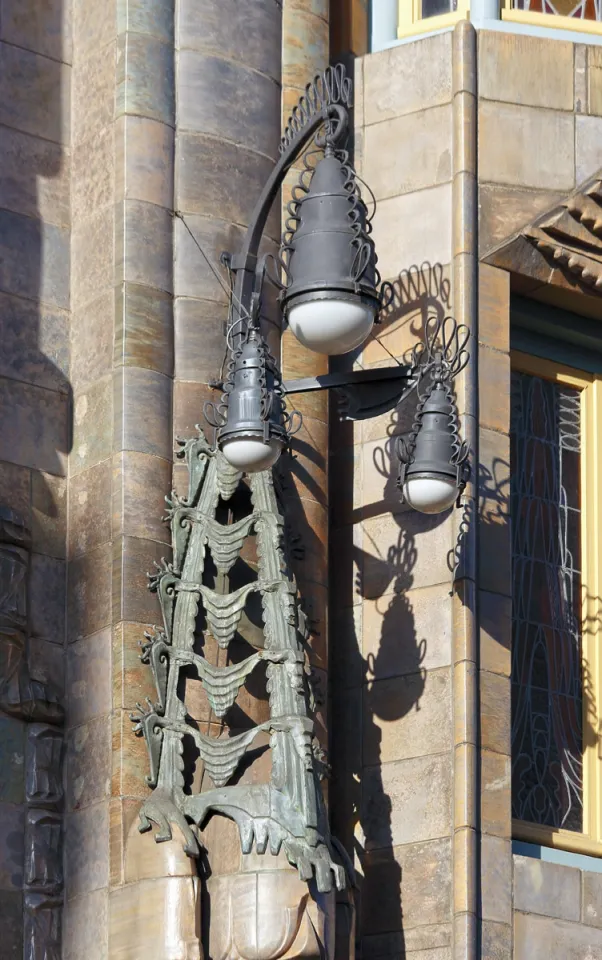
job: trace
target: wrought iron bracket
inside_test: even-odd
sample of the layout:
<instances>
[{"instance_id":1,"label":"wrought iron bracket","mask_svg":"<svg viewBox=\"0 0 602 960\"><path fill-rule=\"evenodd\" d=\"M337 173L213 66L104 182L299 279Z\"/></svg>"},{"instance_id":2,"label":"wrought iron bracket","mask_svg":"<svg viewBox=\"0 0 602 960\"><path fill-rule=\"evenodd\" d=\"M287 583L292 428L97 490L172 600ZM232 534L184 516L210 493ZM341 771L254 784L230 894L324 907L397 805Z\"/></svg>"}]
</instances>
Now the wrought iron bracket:
<instances>
[{"instance_id":1,"label":"wrought iron bracket","mask_svg":"<svg viewBox=\"0 0 602 960\"><path fill-rule=\"evenodd\" d=\"M370 419L393 410L416 387L417 381L414 368L407 365L398 365L389 367L328 374L285 382L283 387L286 394L304 393L316 390L336 390L339 396L341 419L352 420Z\"/></svg>"}]
</instances>

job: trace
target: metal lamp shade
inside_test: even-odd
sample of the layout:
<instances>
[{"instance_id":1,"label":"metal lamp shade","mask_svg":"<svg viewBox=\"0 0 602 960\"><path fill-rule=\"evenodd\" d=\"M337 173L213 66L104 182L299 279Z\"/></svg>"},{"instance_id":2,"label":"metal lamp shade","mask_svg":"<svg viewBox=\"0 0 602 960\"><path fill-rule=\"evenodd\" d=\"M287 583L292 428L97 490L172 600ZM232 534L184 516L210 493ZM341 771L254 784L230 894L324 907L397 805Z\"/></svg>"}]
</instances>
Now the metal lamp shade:
<instances>
[{"instance_id":1,"label":"metal lamp shade","mask_svg":"<svg viewBox=\"0 0 602 960\"><path fill-rule=\"evenodd\" d=\"M217 438L219 446L228 461L243 472L256 472L273 466L287 442L283 405L280 397L275 390L275 373L267 355L267 351L258 330L252 329L233 359L225 395L227 399L226 423L219 428Z\"/></svg>"},{"instance_id":2,"label":"metal lamp shade","mask_svg":"<svg viewBox=\"0 0 602 960\"><path fill-rule=\"evenodd\" d=\"M283 310L293 332L304 345L317 352L331 354L345 353L360 345L371 332L378 305L374 246L366 231L366 208L357 191L350 169L336 155L327 155L316 166L306 195L299 201L297 214L299 221L289 245L288 275L289 283L282 296Z\"/></svg>"},{"instance_id":3,"label":"metal lamp shade","mask_svg":"<svg viewBox=\"0 0 602 960\"><path fill-rule=\"evenodd\" d=\"M456 412L448 391L443 383L438 382L424 403L419 416L419 425L412 449L401 449L401 465L399 481L403 496L409 505L421 512L432 514L441 513L453 505L457 498L462 482L462 467L458 457L460 447L456 426Z\"/></svg>"}]
</instances>

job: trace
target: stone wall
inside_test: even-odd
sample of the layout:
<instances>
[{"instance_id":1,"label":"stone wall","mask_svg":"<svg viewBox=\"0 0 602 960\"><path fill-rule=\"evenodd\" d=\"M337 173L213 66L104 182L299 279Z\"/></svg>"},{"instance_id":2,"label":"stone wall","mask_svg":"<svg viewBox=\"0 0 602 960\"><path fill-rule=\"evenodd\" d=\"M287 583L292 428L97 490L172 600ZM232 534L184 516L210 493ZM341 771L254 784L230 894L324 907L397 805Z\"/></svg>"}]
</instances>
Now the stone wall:
<instances>
[{"instance_id":1,"label":"stone wall","mask_svg":"<svg viewBox=\"0 0 602 960\"><path fill-rule=\"evenodd\" d=\"M70 90L72 51L71 8L69 0L51 0L43 5L10 1L3 7L0 28L0 688L0 943L5 960L39 960L42 940L60 950L59 910L62 881L60 838L62 798L60 764L64 668L66 545L66 472L71 441L69 237L70 233Z\"/></svg>"}]
</instances>

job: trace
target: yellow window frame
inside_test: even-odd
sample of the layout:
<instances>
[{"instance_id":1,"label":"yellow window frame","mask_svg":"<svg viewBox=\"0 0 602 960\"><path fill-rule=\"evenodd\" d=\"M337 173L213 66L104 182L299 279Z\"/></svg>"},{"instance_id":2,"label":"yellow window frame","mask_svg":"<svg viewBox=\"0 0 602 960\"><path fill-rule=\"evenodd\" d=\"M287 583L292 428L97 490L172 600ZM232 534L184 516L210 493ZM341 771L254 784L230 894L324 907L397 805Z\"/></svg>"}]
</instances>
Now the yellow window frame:
<instances>
[{"instance_id":1,"label":"yellow window frame","mask_svg":"<svg viewBox=\"0 0 602 960\"><path fill-rule=\"evenodd\" d=\"M531 26L588 33L596 35L602 35L602 22L593 20L536 12L528 10L517 9L512 6L512 0L503 0L501 11L501 17L503 21L519 23Z\"/></svg>"},{"instance_id":2,"label":"yellow window frame","mask_svg":"<svg viewBox=\"0 0 602 960\"><path fill-rule=\"evenodd\" d=\"M456 11L426 18L422 18L422 0L398 0L398 39L413 35L429 32L454 26L458 21L469 18L469 0L458 0L458 6Z\"/></svg>"},{"instance_id":3,"label":"yellow window frame","mask_svg":"<svg viewBox=\"0 0 602 960\"><path fill-rule=\"evenodd\" d=\"M602 634L602 375L591 374L513 350L511 357L512 369L581 390L581 540L582 562L582 642L584 750L583 759L583 829L581 833L513 820L513 836L517 839L579 853L602 856L602 652L601 648Z\"/></svg>"}]
</instances>

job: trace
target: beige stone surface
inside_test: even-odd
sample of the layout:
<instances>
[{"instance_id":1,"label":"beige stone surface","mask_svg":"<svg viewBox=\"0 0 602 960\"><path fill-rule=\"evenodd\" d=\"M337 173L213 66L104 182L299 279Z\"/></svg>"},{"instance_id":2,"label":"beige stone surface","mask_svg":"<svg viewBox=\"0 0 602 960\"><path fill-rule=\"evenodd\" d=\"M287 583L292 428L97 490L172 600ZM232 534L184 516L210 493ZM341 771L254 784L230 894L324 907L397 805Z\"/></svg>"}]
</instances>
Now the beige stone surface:
<instances>
[{"instance_id":1,"label":"beige stone surface","mask_svg":"<svg viewBox=\"0 0 602 960\"><path fill-rule=\"evenodd\" d=\"M479 172L482 180L514 185L554 190L571 190L574 185L574 118L572 114L514 104L505 104L484 100L479 103L478 128Z\"/></svg>"},{"instance_id":2,"label":"beige stone surface","mask_svg":"<svg viewBox=\"0 0 602 960\"><path fill-rule=\"evenodd\" d=\"M502 432L508 432L510 420L510 361L507 354L481 346L479 350L479 400L480 422L481 429L486 428Z\"/></svg>"},{"instance_id":3,"label":"beige stone surface","mask_svg":"<svg viewBox=\"0 0 602 960\"><path fill-rule=\"evenodd\" d=\"M529 222L553 207L566 196L567 191L556 191L532 189L515 186L510 187L495 183L481 183L479 189L479 245L481 256L517 232Z\"/></svg>"},{"instance_id":4,"label":"beige stone surface","mask_svg":"<svg viewBox=\"0 0 602 960\"><path fill-rule=\"evenodd\" d=\"M480 690L481 702L481 743L483 748L506 755L510 755L510 680L481 670Z\"/></svg>"},{"instance_id":5,"label":"beige stone surface","mask_svg":"<svg viewBox=\"0 0 602 960\"><path fill-rule=\"evenodd\" d=\"M514 863L514 908L525 913L539 914L564 920L580 921L581 917L581 870L574 868L518 855L513 857Z\"/></svg>"},{"instance_id":6,"label":"beige stone surface","mask_svg":"<svg viewBox=\"0 0 602 960\"><path fill-rule=\"evenodd\" d=\"M517 912L515 912L514 937L514 960L602 960L602 931L579 924Z\"/></svg>"},{"instance_id":7,"label":"beige stone surface","mask_svg":"<svg viewBox=\"0 0 602 960\"><path fill-rule=\"evenodd\" d=\"M587 65L588 51L588 47L584 44L577 44L574 49L574 107L575 113L580 113L584 114L588 113Z\"/></svg>"},{"instance_id":8,"label":"beige stone surface","mask_svg":"<svg viewBox=\"0 0 602 960\"><path fill-rule=\"evenodd\" d=\"M449 262L451 257L451 184L445 184L428 189L381 201L378 205L373 223L373 236L379 258L378 266L382 276L393 278L412 265L427 261L432 264Z\"/></svg>"},{"instance_id":9,"label":"beige stone surface","mask_svg":"<svg viewBox=\"0 0 602 960\"><path fill-rule=\"evenodd\" d=\"M588 81L589 113L598 116L602 116L602 50L596 46L593 46L588 49Z\"/></svg>"},{"instance_id":10,"label":"beige stone surface","mask_svg":"<svg viewBox=\"0 0 602 960\"><path fill-rule=\"evenodd\" d=\"M368 765L388 762L443 752L451 746L451 680L449 668L371 682L363 689L363 762Z\"/></svg>"},{"instance_id":11,"label":"beige stone surface","mask_svg":"<svg viewBox=\"0 0 602 960\"><path fill-rule=\"evenodd\" d=\"M509 275L506 271L498 269L485 263L479 263L479 340L488 346L503 351L509 351L510 327L509 303L510 291L510 280Z\"/></svg>"},{"instance_id":12,"label":"beige stone surface","mask_svg":"<svg viewBox=\"0 0 602 960\"><path fill-rule=\"evenodd\" d=\"M388 593L400 593L413 587L431 586L449 582L451 577L448 565L448 552L452 546L452 531L450 518L444 516L428 517L413 511L384 515L362 522L364 540L362 554L358 559L361 570L361 590L365 599L374 599Z\"/></svg>"},{"instance_id":13,"label":"beige stone surface","mask_svg":"<svg viewBox=\"0 0 602 960\"><path fill-rule=\"evenodd\" d=\"M492 100L569 111L573 110L573 60L574 44L564 41L550 43L549 39L500 32L478 31L478 85L480 97Z\"/></svg>"},{"instance_id":14,"label":"beige stone surface","mask_svg":"<svg viewBox=\"0 0 602 960\"><path fill-rule=\"evenodd\" d=\"M577 116L575 120L575 149L576 183L579 184L590 178L599 171L602 166L602 117L588 116Z\"/></svg>"},{"instance_id":15,"label":"beige stone surface","mask_svg":"<svg viewBox=\"0 0 602 960\"><path fill-rule=\"evenodd\" d=\"M510 757L487 750L481 750L481 825L483 830L489 834L506 838L510 838L511 832L511 766Z\"/></svg>"},{"instance_id":16,"label":"beige stone surface","mask_svg":"<svg viewBox=\"0 0 602 960\"><path fill-rule=\"evenodd\" d=\"M506 676L511 676L512 605L511 598L480 590L479 601L480 635L480 664L483 669Z\"/></svg>"},{"instance_id":17,"label":"beige stone surface","mask_svg":"<svg viewBox=\"0 0 602 960\"><path fill-rule=\"evenodd\" d=\"M110 906L109 947L111 960L140 960L141 955L150 960L202 960L203 955L200 943L200 882L197 876L169 876L126 885L111 892L109 900Z\"/></svg>"},{"instance_id":18,"label":"beige stone surface","mask_svg":"<svg viewBox=\"0 0 602 960\"><path fill-rule=\"evenodd\" d=\"M86 219L75 224L72 231L71 292L71 306L76 309L87 304L98 297L114 280L114 209L112 205L99 210Z\"/></svg>"},{"instance_id":19,"label":"beige stone surface","mask_svg":"<svg viewBox=\"0 0 602 960\"><path fill-rule=\"evenodd\" d=\"M602 876L598 873L583 871L582 878L582 914L581 918L583 923L597 927L602 927Z\"/></svg>"},{"instance_id":20,"label":"beige stone surface","mask_svg":"<svg viewBox=\"0 0 602 960\"><path fill-rule=\"evenodd\" d=\"M111 44L89 50L84 57L77 58L73 69L72 90L72 145L90 140L111 124L114 112L115 88L115 45Z\"/></svg>"},{"instance_id":21,"label":"beige stone surface","mask_svg":"<svg viewBox=\"0 0 602 960\"><path fill-rule=\"evenodd\" d=\"M108 893L105 888L67 901L64 907L62 936L63 948L63 960L107 960L108 954L109 927Z\"/></svg>"},{"instance_id":22,"label":"beige stone surface","mask_svg":"<svg viewBox=\"0 0 602 960\"><path fill-rule=\"evenodd\" d=\"M403 595L388 594L378 599L363 601L362 652L369 666L369 676L381 679L393 676L415 673L419 670L431 670L449 665L451 660L452 604L447 584L406 591Z\"/></svg>"},{"instance_id":23,"label":"beige stone surface","mask_svg":"<svg viewBox=\"0 0 602 960\"><path fill-rule=\"evenodd\" d=\"M482 834L481 839L481 899L483 919L510 924L512 917L512 853L510 840Z\"/></svg>"},{"instance_id":24,"label":"beige stone surface","mask_svg":"<svg viewBox=\"0 0 602 960\"><path fill-rule=\"evenodd\" d=\"M438 107L399 117L367 127L364 134L364 155L363 176L373 192L377 201L451 181L452 117L451 103Z\"/></svg>"},{"instance_id":25,"label":"beige stone surface","mask_svg":"<svg viewBox=\"0 0 602 960\"><path fill-rule=\"evenodd\" d=\"M439 36L422 39L363 57L364 73L364 117L367 125L451 101L451 32Z\"/></svg>"},{"instance_id":26,"label":"beige stone surface","mask_svg":"<svg viewBox=\"0 0 602 960\"><path fill-rule=\"evenodd\" d=\"M362 825L365 838L365 846L367 850L449 836L451 829L451 756L447 753L443 755L404 760L364 769L362 785Z\"/></svg>"}]
</instances>

